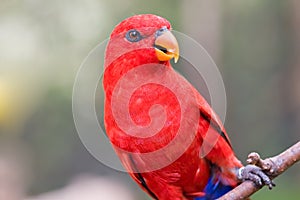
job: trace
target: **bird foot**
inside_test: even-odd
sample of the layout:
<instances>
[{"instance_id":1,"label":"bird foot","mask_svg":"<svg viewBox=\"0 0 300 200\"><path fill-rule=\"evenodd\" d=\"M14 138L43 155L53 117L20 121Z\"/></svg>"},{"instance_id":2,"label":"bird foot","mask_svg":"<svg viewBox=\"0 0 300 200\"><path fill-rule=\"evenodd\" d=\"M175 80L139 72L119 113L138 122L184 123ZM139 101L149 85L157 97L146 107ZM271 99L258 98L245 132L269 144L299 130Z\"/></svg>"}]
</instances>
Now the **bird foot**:
<instances>
[{"instance_id":1,"label":"bird foot","mask_svg":"<svg viewBox=\"0 0 300 200\"><path fill-rule=\"evenodd\" d=\"M264 159L266 160L261 159L260 155L258 153L254 152L253 152L248 155L247 163L250 164L255 165L259 167L264 171L266 171L269 176L272 176L275 172L277 169L276 170L276 165L270 158Z\"/></svg>"},{"instance_id":2,"label":"bird foot","mask_svg":"<svg viewBox=\"0 0 300 200\"><path fill-rule=\"evenodd\" d=\"M271 159L267 159L265 160L261 159L258 153L250 153L247 160L248 164L247 166L243 167L238 170L238 178L243 181L245 180L249 180L254 182L257 186L262 187L260 186L266 185L271 189L275 186L274 182L271 179L273 172L274 174L275 168L274 170L274 165Z\"/></svg>"}]
</instances>

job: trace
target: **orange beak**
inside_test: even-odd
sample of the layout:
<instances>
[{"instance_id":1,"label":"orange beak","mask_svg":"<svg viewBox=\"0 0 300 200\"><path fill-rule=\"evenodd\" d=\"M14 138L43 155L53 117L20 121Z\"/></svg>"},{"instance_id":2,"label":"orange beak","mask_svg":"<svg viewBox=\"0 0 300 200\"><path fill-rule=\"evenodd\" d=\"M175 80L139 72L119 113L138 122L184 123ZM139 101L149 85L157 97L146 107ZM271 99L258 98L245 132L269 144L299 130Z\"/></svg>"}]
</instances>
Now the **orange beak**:
<instances>
[{"instance_id":1,"label":"orange beak","mask_svg":"<svg viewBox=\"0 0 300 200\"><path fill-rule=\"evenodd\" d=\"M157 57L159 61L167 61L172 59L173 57L175 63L178 61L179 57L179 46L177 41L174 35L168 30L161 35L156 38L155 43L155 49Z\"/></svg>"}]
</instances>

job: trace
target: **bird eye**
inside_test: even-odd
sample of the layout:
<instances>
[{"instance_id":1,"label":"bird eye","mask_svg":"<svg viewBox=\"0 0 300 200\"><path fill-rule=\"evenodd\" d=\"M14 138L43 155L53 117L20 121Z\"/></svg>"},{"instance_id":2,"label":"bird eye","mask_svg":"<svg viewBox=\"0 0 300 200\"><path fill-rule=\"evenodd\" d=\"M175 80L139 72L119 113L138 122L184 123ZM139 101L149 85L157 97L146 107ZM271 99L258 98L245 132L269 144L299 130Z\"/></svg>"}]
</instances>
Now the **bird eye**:
<instances>
[{"instance_id":1,"label":"bird eye","mask_svg":"<svg viewBox=\"0 0 300 200\"><path fill-rule=\"evenodd\" d=\"M141 34L136 30L129 30L126 34L126 39L131 42L137 42L141 40L142 38Z\"/></svg>"}]
</instances>

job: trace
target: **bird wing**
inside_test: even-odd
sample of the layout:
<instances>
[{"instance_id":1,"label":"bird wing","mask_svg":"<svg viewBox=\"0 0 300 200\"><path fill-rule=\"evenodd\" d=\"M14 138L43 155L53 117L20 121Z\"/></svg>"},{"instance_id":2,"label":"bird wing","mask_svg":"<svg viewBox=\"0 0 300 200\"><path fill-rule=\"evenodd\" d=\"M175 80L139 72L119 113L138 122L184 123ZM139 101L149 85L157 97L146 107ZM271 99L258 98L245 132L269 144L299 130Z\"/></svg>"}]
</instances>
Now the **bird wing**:
<instances>
[{"instance_id":1,"label":"bird wing","mask_svg":"<svg viewBox=\"0 0 300 200\"><path fill-rule=\"evenodd\" d=\"M219 118L207 102L199 93L196 89L194 89L196 94L198 106L200 113L200 117L209 123L212 128L224 139L227 144L231 147L231 143L229 138L223 125L220 119Z\"/></svg>"},{"instance_id":2,"label":"bird wing","mask_svg":"<svg viewBox=\"0 0 300 200\"><path fill-rule=\"evenodd\" d=\"M195 89L199 111L200 111L200 126L198 132L199 137L203 140L200 151L202 156L211 163L211 165L218 167L220 174L220 179L223 184L233 186L237 184L236 169L242 167L241 163L236 157L232 148L229 138L221 121L204 98L200 95L196 89ZM205 131L203 131L203 126L205 127Z\"/></svg>"}]
</instances>

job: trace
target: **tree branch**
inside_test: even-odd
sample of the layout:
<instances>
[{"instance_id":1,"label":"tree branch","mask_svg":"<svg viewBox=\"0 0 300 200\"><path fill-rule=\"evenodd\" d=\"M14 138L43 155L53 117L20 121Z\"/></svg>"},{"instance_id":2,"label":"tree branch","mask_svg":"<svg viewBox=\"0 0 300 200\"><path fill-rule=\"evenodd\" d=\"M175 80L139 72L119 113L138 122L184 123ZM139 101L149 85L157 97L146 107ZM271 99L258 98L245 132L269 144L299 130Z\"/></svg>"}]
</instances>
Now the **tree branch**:
<instances>
[{"instance_id":1,"label":"tree branch","mask_svg":"<svg viewBox=\"0 0 300 200\"><path fill-rule=\"evenodd\" d=\"M276 156L262 160L257 153L253 153L249 154L247 162L251 164L254 164L260 167L273 179L282 173L286 170L291 166L300 160L300 142L299 142L294 145L280 154ZM262 188L257 186L251 181L245 181L235 188L229 192L218 199L219 200L233 200L244 199L250 196Z\"/></svg>"}]
</instances>

